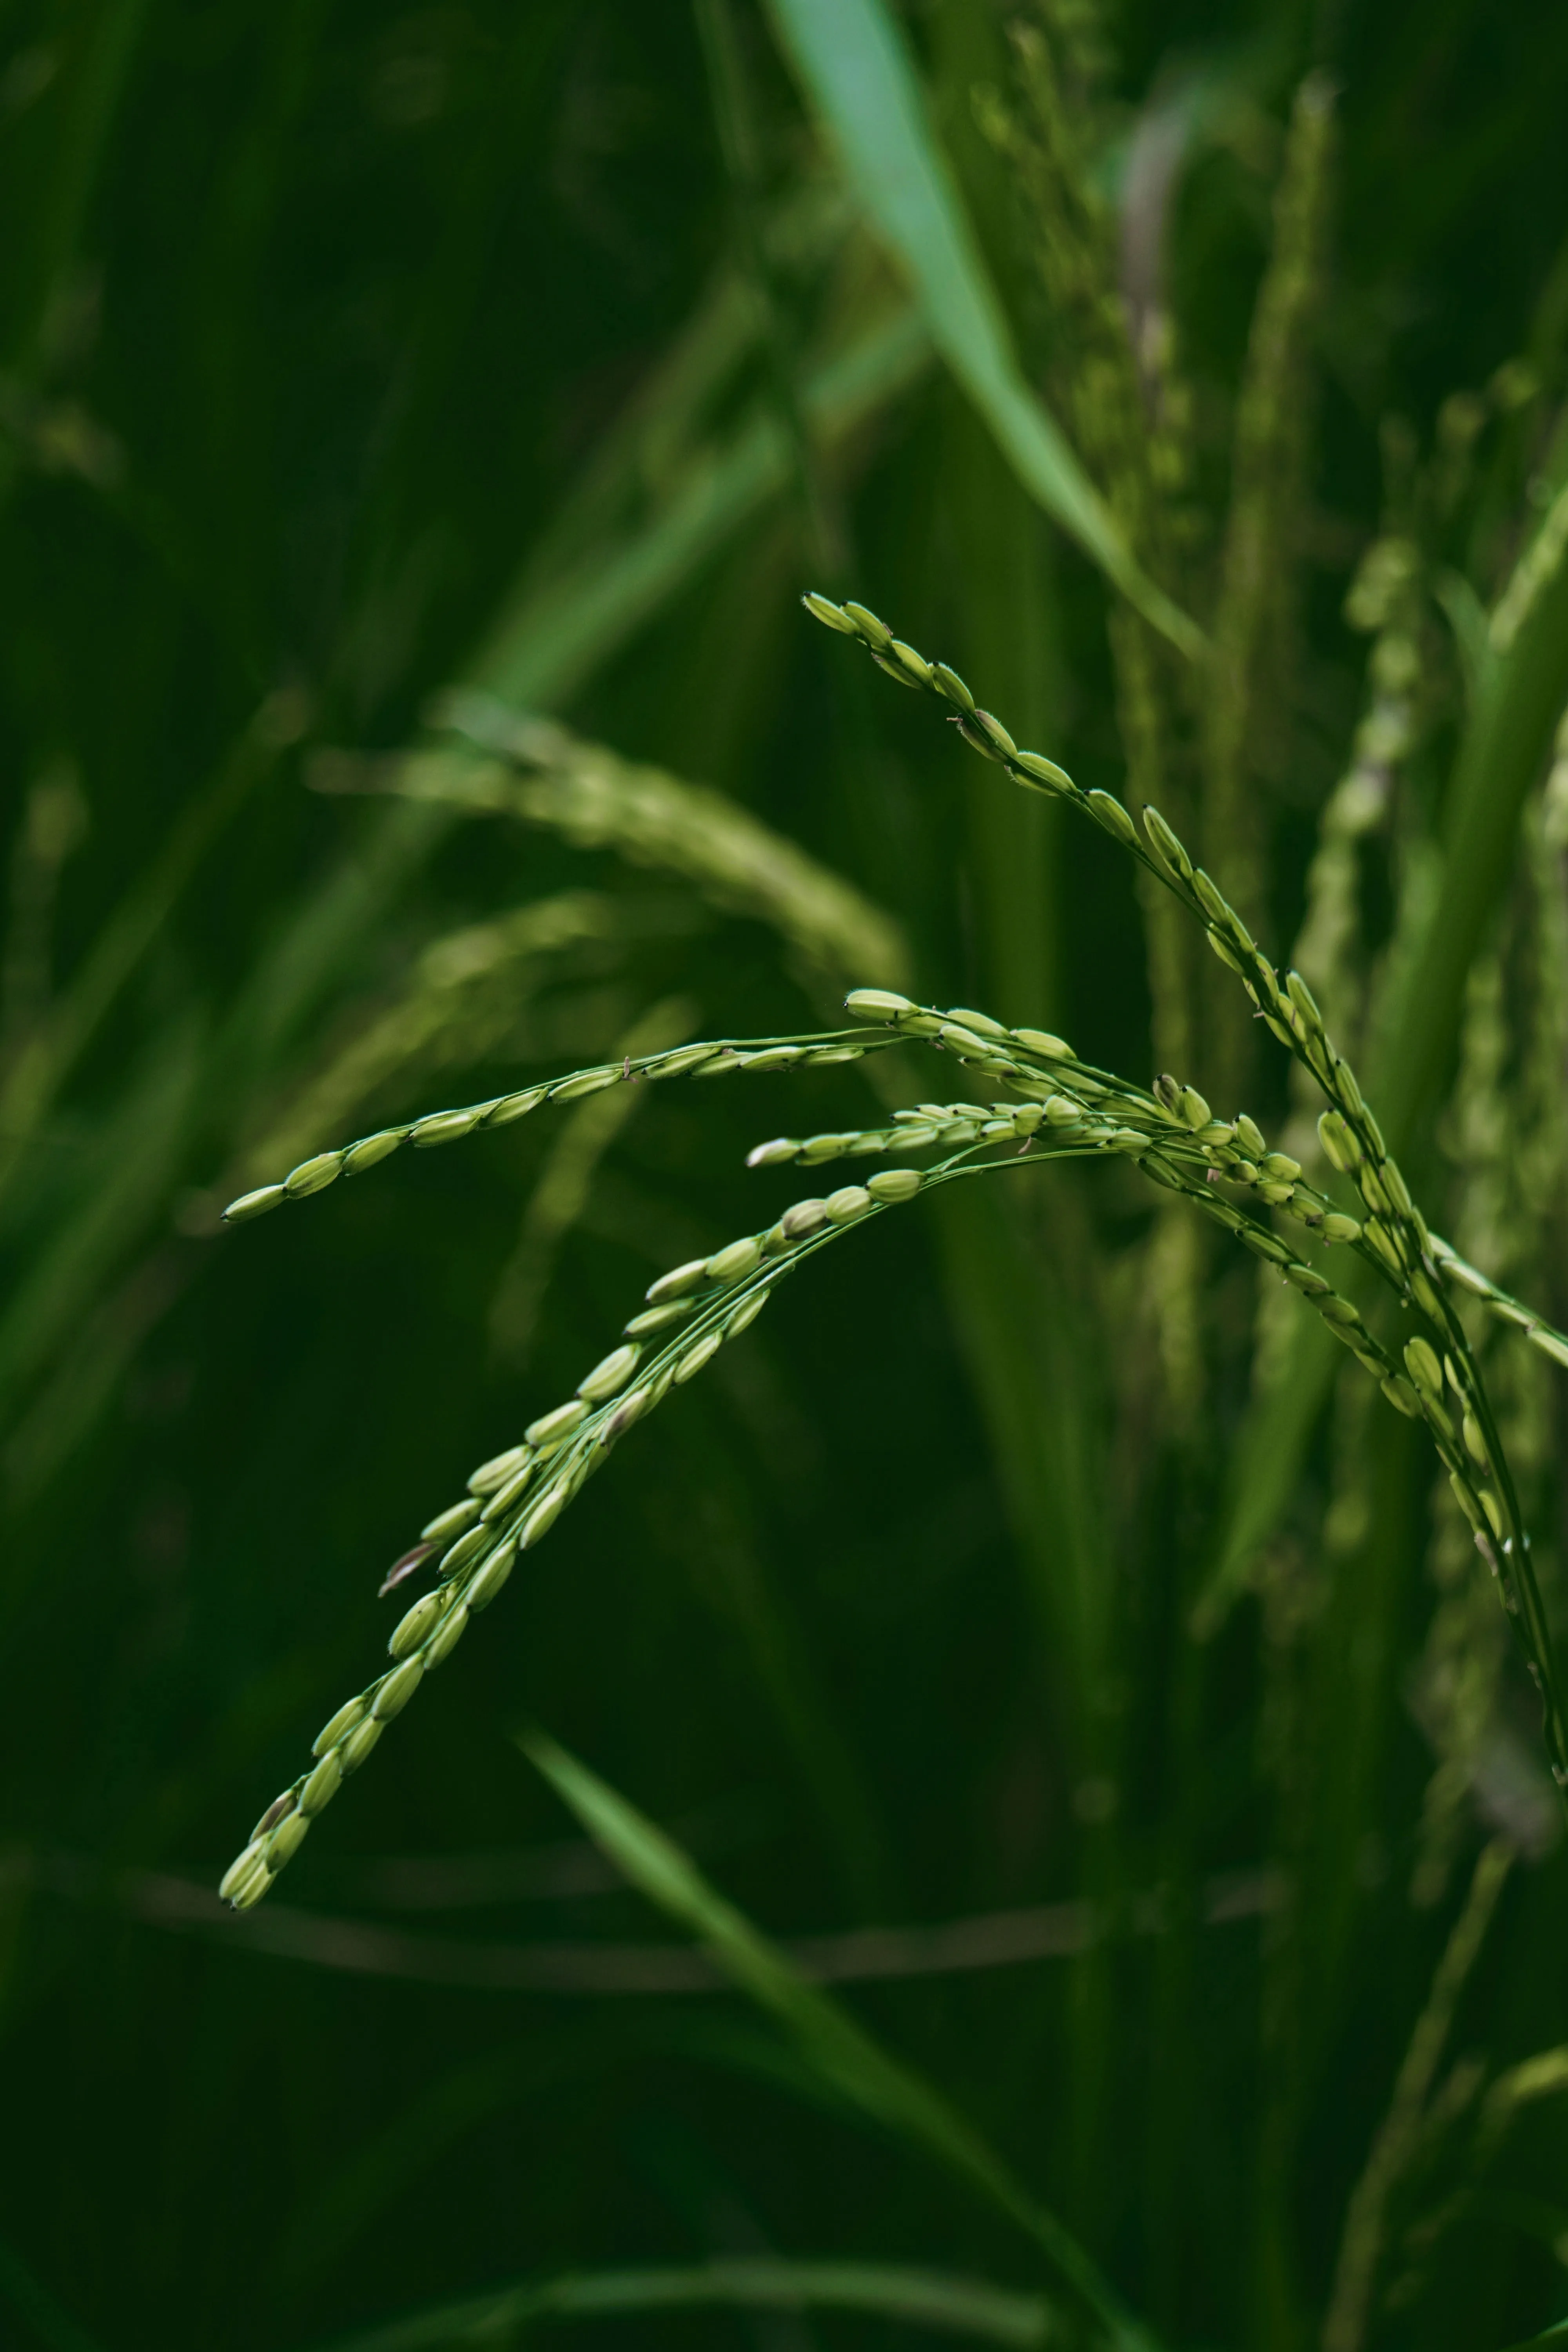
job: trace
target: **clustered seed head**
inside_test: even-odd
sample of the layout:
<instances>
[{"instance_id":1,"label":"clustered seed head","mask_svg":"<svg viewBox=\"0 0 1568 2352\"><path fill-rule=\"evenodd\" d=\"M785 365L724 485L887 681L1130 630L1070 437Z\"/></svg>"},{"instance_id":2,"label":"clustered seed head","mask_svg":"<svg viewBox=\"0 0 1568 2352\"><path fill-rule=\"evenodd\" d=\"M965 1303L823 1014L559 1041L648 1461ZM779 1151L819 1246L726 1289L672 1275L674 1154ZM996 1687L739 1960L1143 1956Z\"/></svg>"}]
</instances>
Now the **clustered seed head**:
<instances>
[{"instance_id":1,"label":"clustered seed head","mask_svg":"<svg viewBox=\"0 0 1568 2352\"><path fill-rule=\"evenodd\" d=\"M1374 1374L1396 1409L1426 1418L1479 1545L1500 1576L1505 1605L1518 1616L1529 1662L1543 1695L1554 1775L1568 1788L1568 1741L1552 1684L1549 1639L1511 1486L1497 1467L1500 1457L1478 1369L1443 1285L1450 1277L1517 1326L1552 1360L1568 1365L1568 1339L1433 1240L1349 1066L1335 1050L1309 983L1296 971L1280 978L1237 913L1156 809L1143 810L1145 848L1125 807L1104 792L1081 793L1055 763L1016 749L1004 724L979 708L966 685L945 664L900 660L901 678L947 700L965 741L1025 785L1067 798L1121 842L1190 908L1217 958L1240 976L1259 1018L1310 1072L1329 1099L1319 1130L1330 1164L1355 1183L1365 1215L1351 1218L1302 1182L1300 1167L1282 1154L1268 1154L1252 1122L1212 1123L1201 1096L1162 1078L1148 1100L1153 1115L1169 1122L1161 1149L1137 1151L1137 1122L1120 1119L1099 1141L1131 1154L1156 1182L1187 1189L1173 1135L1183 1125L1213 1146L1213 1172L1248 1184L1268 1207L1287 1210L1329 1241L1352 1244L1443 1337L1460 1415L1458 1438L1446 1406L1391 1368L1350 1305L1296 1282ZM817 619L862 643L884 668L892 638L884 623L858 604L836 605L816 593L805 600ZM1046 1119L1066 1135L1091 1135L1083 1084L1068 1080L1045 1101ZM1258 1255L1281 1265L1290 1255L1276 1237L1213 1199L1203 1203ZM967 1059L984 1050L984 1032L952 1014L942 1044ZM861 1017L889 1020L908 1034L931 1034L916 1008L901 1009L868 1012ZM1499 1570L1494 1544L1516 1561L1516 1575ZM995 1055L978 1066L1000 1068Z\"/></svg>"},{"instance_id":2,"label":"clustered seed head","mask_svg":"<svg viewBox=\"0 0 1568 2352\"><path fill-rule=\"evenodd\" d=\"M442 1549L436 1586L404 1612L388 1641L392 1667L332 1716L313 1742L311 1769L272 1801L220 1884L221 1897L240 1910L258 1903L307 1836L310 1823L376 1745L385 1726L405 1707L426 1675L447 1659L471 1619L498 1596L521 1554L542 1539L616 1440L673 1388L694 1377L727 1340L741 1335L766 1305L775 1280L832 1233L883 1208L913 1198L926 1180L914 1170L890 1170L826 1197L795 1202L773 1227L671 1270L648 1286L649 1310L630 1319L625 1340L585 1376L574 1397L530 1424L522 1443L494 1455L471 1474L468 1495L429 1521L411 1559L426 1559ZM699 1328L671 1339L650 1367L643 1362L647 1330L694 1315Z\"/></svg>"}]
</instances>

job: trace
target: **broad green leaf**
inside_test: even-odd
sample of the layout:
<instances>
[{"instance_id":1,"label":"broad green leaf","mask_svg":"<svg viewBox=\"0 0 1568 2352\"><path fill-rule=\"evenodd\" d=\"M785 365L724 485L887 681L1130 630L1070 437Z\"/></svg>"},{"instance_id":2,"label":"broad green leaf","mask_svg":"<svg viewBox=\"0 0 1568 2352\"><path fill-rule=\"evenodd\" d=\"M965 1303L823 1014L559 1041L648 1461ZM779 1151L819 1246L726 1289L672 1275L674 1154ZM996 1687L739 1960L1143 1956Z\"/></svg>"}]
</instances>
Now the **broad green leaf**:
<instances>
[{"instance_id":1,"label":"broad green leaf","mask_svg":"<svg viewBox=\"0 0 1568 2352\"><path fill-rule=\"evenodd\" d=\"M1079 543L1145 617L1191 658L1204 651L1200 630L1143 573L1068 443L1024 378L1000 301L931 121L905 45L881 0L770 0L780 41L816 108L830 129L865 209L908 276L937 349L981 414L1026 491Z\"/></svg>"},{"instance_id":2,"label":"broad green leaf","mask_svg":"<svg viewBox=\"0 0 1568 2352\"><path fill-rule=\"evenodd\" d=\"M511 2343L531 2324L679 2309L731 2306L791 2311L822 2308L868 2313L895 2321L1016 2347L1042 2345L1050 2332L1051 2315L1044 2298L994 2287L983 2282L899 2264L847 2261L815 2262L739 2256L682 2268L607 2269L576 2273L540 2284L526 2284L417 2314L324 2347L326 2352L423 2352L423 2347Z\"/></svg>"},{"instance_id":3,"label":"broad green leaf","mask_svg":"<svg viewBox=\"0 0 1568 2352\"><path fill-rule=\"evenodd\" d=\"M686 1853L578 1759L537 1730L521 1738L523 1750L611 1861L649 1900L698 1936L723 1973L784 2027L809 2064L838 2095L887 2131L931 2157L965 2180L1043 2248L1065 2280L1077 2291L1112 2342L1131 2352L1148 2352L1152 2340L1060 2221L1037 2202L975 2129L921 2077L877 2043L832 1997L815 1985L704 1878Z\"/></svg>"}]
</instances>

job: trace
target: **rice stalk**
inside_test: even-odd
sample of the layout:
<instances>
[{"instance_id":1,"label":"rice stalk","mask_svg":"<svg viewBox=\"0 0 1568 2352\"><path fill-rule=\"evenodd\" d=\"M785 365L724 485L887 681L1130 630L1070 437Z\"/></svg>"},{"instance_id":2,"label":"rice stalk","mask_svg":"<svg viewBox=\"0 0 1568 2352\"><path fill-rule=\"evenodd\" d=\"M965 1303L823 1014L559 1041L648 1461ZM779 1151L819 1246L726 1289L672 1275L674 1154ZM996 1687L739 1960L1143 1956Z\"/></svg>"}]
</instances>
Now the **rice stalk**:
<instances>
[{"instance_id":1,"label":"rice stalk","mask_svg":"<svg viewBox=\"0 0 1568 2352\"><path fill-rule=\"evenodd\" d=\"M1063 799L1117 842L1195 918L1219 961L1237 974L1264 1024L1310 1073L1330 1105L1318 1122L1324 1150L1336 1170L1353 1182L1364 1211L1358 1241L1394 1295L1419 1316L1431 1336L1415 1338L1404 1349L1404 1365L1454 1492L1498 1586L1542 1701L1547 1751L1560 1788L1568 1789L1568 1733L1563 1725L1549 1633L1515 1487L1485 1387L1447 1288L1445 1265L1351 1068L1334 1048L1310 990L1294 971L1283 982L1244 923L1154 807L1143 810L1147 847L1125 805L1103 791L1082 792L1058 764L1037 752L1020 751L1001 722L976 705L968 687L946 664L931 664L866 608L809 594L804 601L817 620L862 644L880 669L902 684L951 705L952 721L967 743L1026 787Z\"/></svg>"},{"instance_id":2,"label":"rice stalk","mask_svg":"<svg viewBox=\"0 0 1568 2352\"><path fill-rule=\"evenodd\" d=\"M1322 2333L1323 2352L1360 2352L1369 2323L1378 2269L1384 2254L1389 2201L1413 2155L1436 2072L1450 2032L1455 2011L1479 1954L1514 1856L1506 1843L1497 1839L1484 1848L1477 1863L1466 1902L1451 1932L1398 2074L1388 2113L1381 2125L1348 2207L1331 2294Z\"/></svg>"}]
</instances>

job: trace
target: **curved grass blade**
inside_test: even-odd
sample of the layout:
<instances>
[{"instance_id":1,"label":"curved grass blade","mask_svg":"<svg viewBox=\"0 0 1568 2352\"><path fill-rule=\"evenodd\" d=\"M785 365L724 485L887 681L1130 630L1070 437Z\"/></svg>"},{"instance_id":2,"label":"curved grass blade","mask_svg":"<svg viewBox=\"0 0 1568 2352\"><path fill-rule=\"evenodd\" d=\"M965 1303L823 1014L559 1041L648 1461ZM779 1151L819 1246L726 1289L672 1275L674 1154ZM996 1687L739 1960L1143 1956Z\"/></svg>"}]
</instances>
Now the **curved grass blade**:
<instances>
[{"instance_id":1,"label":"curved grass blade","mask_svg":"<svg viewBox=\"0 0 1568 2352\"><path fill-rule=\"evenodd\" d=\"M907 49L880 0L770 0L780 41L818 111L831 128L860 199L916 291L932 341L977 408L1028 494L1071 535L1144 616L1190 658L1205 650L1201 631L1145 576L1072 449L1022 374L1001 304L931 123Z\"/></svg>"},{"instance_id":2,"label":"curved grass blade","mask_svg":"<svg viewBox=\"0 0 1568 2352\"><path fill-rule=\"evenodd\" d=\"M730 2307L794 2312L816 2308L863 2313L928 2329L1018 2348L1042 2345L1051 2332L1051 2312L1044 2298L963 2277L900 2264L847 2261L817 2262L752 2256L730 2258L686 2267L595 2270L516 2286L413 2315L323 2347L321 2352L426 2352L426 2347L509 2344L536 2323L672 2310Z\"/></svg>"},{"instance_id":3,"label":"curved grass blade","mask_svg":"<svg viewBox=\"0 0 1568 2352\"><path fill-rule=\"evenodd\" d=\"M1041 2247L1116 2346L1148 2352L1152 2339L1062 2224L1036 2200L972 2126L917 2074L884 2051L832 1997L815 1985L705 1879L687 1854L593 1771L541 1731L521 1736L522 1749L610 1860L650 1900L697 1936L730 1979L780 2021L809 2063L837 2094L885 2129L963 2178Z\"/></svg>"}]
</instances>

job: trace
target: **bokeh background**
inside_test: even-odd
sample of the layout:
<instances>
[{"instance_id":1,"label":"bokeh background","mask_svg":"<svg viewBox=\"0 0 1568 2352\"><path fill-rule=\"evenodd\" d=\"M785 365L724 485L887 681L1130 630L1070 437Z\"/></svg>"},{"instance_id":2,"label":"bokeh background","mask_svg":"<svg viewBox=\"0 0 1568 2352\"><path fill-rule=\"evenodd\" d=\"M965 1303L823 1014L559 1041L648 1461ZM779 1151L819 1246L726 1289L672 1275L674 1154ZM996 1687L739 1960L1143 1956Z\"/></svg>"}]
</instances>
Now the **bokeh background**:
<instances>
[{"instance_id":1,"label":"bokeh background","mask_svg":"<svg viewBox=\"0 0 1568 2352\"><path fill-rule=\"evenodd\" d=\"M231 1193L386 1120L680 1038L836 1026L847 986L899 982L1066 1035L1142 1084L1160 1066L1162 1002L1136 892L1111 847L983 768L800 609L807 586L861 597L1081 781L1121 790L1137 697L1125 609L1040 509L935 355L909 275L866 223L866 197L752 0L494 0L414 10L312 0L25 5L0 18L0 2336L19 2347L276 2347L331 2339L513 2281L743 2256L910 2263L1058 2294L1037 2245L816 2079L619 1881L517 1748L539 1723L666 1825L760 1926L820 1962L864 2023L972 2116L1172 2346L1316 2341L1342 2233L1484 1841L1513 1861L1384 2207L1367 2308L1337 2352L1363 2341L1490 2352L1568 2304L1567 1876L1528 1687L1418 1432L1350 1395L1355 1367L1319 1396L1261 1518L1214 1591L1235 1471L1289 1353L1250 1260L1187 1268L1199 1335L1173 1339L1169 1228L1128 1171L1022 1171L883 1221L785 1289L756 1328L620 1452L253 1915L232 1920L212 1891L248 1825L341 1698L374 1670L387 1567L480 1461L571 1390L661 1268L773 1217L800 1185L743 1156L763 1136L857 1126L879 1099L858 1070L632 1091L437 1151L224 1231ZM918 0L894 12L1026 373L1158 576L1206 625L1225 563L1261 286L1289 327L1240 779L1261 877L1257 924L1283 959L1328 885L1350 930L1329 943L1353 1021L1442 896L1444 805L1488 651L1487 618L1560 485L1557 415L1568 388L1568 16L1476 1ZM1551 763L1568 661L1532 688L1539 705L1501 784L1498 885L1458 942L1409 1162L1436 1223L1557 1321L1564 1320L1566 785ZM1497 1375L1551 1598L1568 1375L1503 1335ZM641 2314L574 2324L605 2344L925 2340L914 2320L812 2310ZM1192 996L1187 1076L1301 1127L1282 1070ZM1279 255L1296 92L1309 74L1334 123L1294 297ZM1170 367L1148 484L1098 435L1130 382L1127 320ZM502 783L412 797L410 753L505 738ZM1204 728L1167 654L1152 684L1199 803Z\"/></svg>"}]
</instances>

